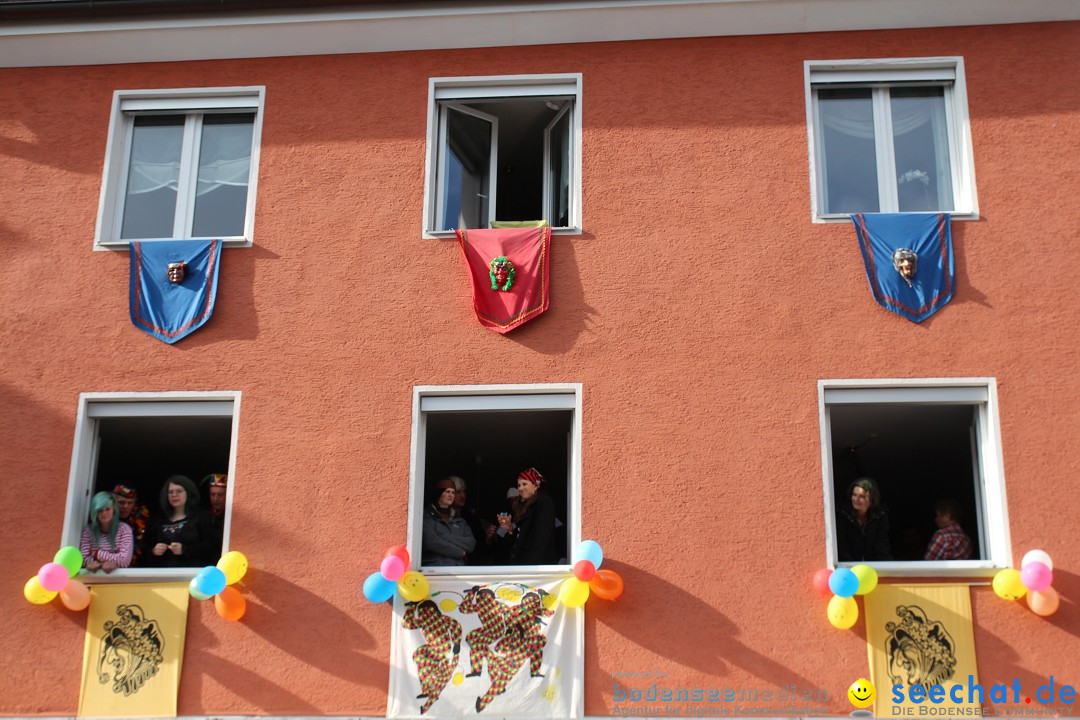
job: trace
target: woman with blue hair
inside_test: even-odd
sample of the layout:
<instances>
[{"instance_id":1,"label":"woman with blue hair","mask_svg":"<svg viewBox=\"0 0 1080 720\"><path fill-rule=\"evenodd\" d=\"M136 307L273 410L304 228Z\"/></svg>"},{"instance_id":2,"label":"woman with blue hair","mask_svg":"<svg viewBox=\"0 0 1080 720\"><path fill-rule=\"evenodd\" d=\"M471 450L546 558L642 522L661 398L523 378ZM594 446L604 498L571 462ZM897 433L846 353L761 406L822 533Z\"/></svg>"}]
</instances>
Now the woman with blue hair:
<instances>
[{"instance_id":1,"label":"woman with blue hair","mask_svg":"<svg viewBox=\"0 0 1080 720\"><path fill-rule=\"evenodd\" d=\"M88 525L83 529L80 544L84 567L90 570L101 570L109 572L117 568L129 567L133 555L134 543L130 526L119 520L119 514L115 498L111 493L102 491L95 494L92 499Z\"/></svg>"}]
</instances>

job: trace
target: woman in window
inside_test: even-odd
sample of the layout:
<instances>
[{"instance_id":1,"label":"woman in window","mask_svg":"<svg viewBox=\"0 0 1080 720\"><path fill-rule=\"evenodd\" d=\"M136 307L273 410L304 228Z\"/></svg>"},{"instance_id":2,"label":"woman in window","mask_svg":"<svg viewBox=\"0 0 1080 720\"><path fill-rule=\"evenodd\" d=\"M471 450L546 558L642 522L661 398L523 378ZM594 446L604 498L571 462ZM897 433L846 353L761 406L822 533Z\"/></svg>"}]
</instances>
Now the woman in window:
<instances>
[{"instance_id":1,"label":"woman in window","mask_svg":"<svg viewBox=\"0 0 1080 720\"><path fill-rule=\"evenodd\" d=\"M423 522L423 534L422 565L435 566L461 566L465 564L466 558L475 548L476 540L465 520L455 511L454 504L456 489L454 478L448 477L438 481L432 486L431 495L434 499L425 511Z\"/></svg>"},{"instance_id":2,"label":"woman in window","mask_svg":"<svg viewBox=\"0 0 1080 720\"><path fill-rule=\"evenodd\" d=\"M193 482L185 476L175 474L165 482L160 495L161 506L164 512L164 519L157 519L148 533L151 563L159 567L189 567L210 564L217 559L210 557L216 536L198 510L199 494Z\"/></svg>"},{"instance_id":3,"label":"woman in window","mask_svg":"<svg viewBox=\"0 0 1080 720\"><path fill-rule=\"evenodd\" d=\"M839 561L862 561L891 560L888 514L877 485L871 478L860 478L849 484L847 495L850 501L839 506L837 513L837 534Z\"/></svg>"},{"instance_id":4,"label":"woman in window","mask_svg":"<svg viewBox=\"0 0 1080 720\"><path fill-rule=\"evenodd\" d=\"M510 563L520 565L552 564L558 562L558 553L555 539L556 521L556 514L554 502L543 489L546 480L534 467L520 472L517 482L520 503L519 510L514 519L512 536L514 540L510 552Z\"/></svg>"},{"instance_id":5,"label":"woman in window","mask_svg":"<svg viewBox=\"0 0 1080 720\"><path fill-rule=\"evenodd\" d=\"M88 525L82 531L80 546L84 567L91 571L100 569L109 572L117 568L128 568L132 558L134 543L130 526L119 520L119 513L115 498L111 493L102 491L95 494L92 499Z\"/></svg>"}]
</instances>

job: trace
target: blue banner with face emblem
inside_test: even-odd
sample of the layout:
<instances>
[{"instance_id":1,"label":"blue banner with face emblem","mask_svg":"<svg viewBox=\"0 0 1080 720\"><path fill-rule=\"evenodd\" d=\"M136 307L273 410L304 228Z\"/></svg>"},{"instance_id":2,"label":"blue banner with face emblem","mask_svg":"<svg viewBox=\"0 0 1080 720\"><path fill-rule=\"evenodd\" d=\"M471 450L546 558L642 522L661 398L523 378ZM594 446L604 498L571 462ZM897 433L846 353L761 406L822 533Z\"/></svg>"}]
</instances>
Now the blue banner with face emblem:
<instances>
[{"instance_id":1,"label":"blue banner with face emblem","mask_svg":"<svg viewBox=\"0 0 1080 720\"><path fill-rule=\"evenodd\" d=\"M884 308L917 323L927 319L952 299L955 288L955 277L950 218L947 213L932 214L852 214L871 290L876 301Z\"/></svg>"},{"instance_id":2,"label":"blue banner with face emblem","mask_svg":"<svg viewBox=\"0 0 1080 720\"><path fill-rule=\"evenodd\" d=\"M209 318L214 309L221 254L221 240L168 240L131 243L129 303L131 320L136 327L169 344L174 343L201 327Z\"/></svg>"}]
</instances>

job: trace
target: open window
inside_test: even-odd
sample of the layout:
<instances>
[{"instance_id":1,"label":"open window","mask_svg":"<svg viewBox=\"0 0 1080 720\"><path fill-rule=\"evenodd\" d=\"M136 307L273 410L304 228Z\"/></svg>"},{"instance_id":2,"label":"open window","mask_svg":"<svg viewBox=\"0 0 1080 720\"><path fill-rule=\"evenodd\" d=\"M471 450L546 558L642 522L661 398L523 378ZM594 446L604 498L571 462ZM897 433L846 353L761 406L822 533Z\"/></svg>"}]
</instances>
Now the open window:
<instances>
[{"instance_id":1,"label":"open window","mask_svg":"<svg viewBox=\"0 0 1080 720\"><path fill-rule=\"evenodd\" d=\"M135 91L115 92L104 168L95 248L126 248L132 240L219 238L233 246L251 245L252 237L264 87Z\"/></svg>"},{"instance_id":2,"label":"open window","mask_svg":"<svg viewBox=\"0 0 1080 720\"><path fill-rule=\"evenodd\" d=\"M88 521L91 499L98 492L112 492L117 485L124 485L137 493L134 511L144 506L149 513L140 558L129 568L90 575L91 582L164 580L189 578L227 549L232 503L232 482L227 483L225 513L210 523L208 484L200 482L212 474L227 474L231 481L235 458L235 444L239 398L238 392L201 392L197 393L84 393L80 398L70 476L62 545L79 546L81 533ZM191 480L200 495L196 513L212 527L216 540L201 539L207 546L205 557L185 556L166 566L150 557L149 536L155 523L165 518L161 498L167 478L180 474Z\"/></svg>"},{"instance_id":3,"label":"open window","mask_svg":"<svg viewBox=\"0 0 1080 720\"><path fill-rule=\"evenodd\" d=\"M580 539L580 385L524 385L496 386L415 387L414 395L413 452L409 513L409 551L426 574L458 574L567 572L570 551ZM525 565L517 563L509 554L516 537L499 532L498 513L515 513L507 494L516 484L520 471L535 467L545 478L541 492L547 496L554 511L553 526L544 530L551 538L551 562ZM475 541L475 549L457 565L445 565L424 541L424 518L438 498L433 489L439 479L458 477L465 483L465 505L457 510Z\"/></svg>"},{"instance_id":4,"label":"open window","mask_svg":"<svg viewBox=\"0 0 1080 720\"><path fill-rule=\"evenodd\" d=\"M992 379L922 380L819 380L827 549L830 566L870 562L884 574L919 575L977 574L1009 565L1010 554L995 383ZM960 527L970 540L971 552L967 559L923 560L936 532L947 524L937 525L935 506L951 503ZM876 486L874 503L861 524L852 525L855 511L852 482L869 477Z\"/></svg>"},{"instance_id":5,"label":"open window","mask_svg":"<svg viewBox=\"0 0 1080 720\"><path fill-rule=\"evenodd\" d=\"M445 235L458 228L488 228L492 222L546 220L556 231L580 229L580 75L569 75L456 78L433 78L430 85L427 177L425 184L424 230L431 236Z\"/></svg>"},{"instance_id":6,"label":"open window","mask_svg":"<svg viewBox=\"0 0 1080 720\"><path fill-rule=\"evenodd\" d=\"M814 61L806 62L807 106L812 178L813 219L817 220L846 220L850 213L947 212L960 217L977 215L971 141L962 57L872 60Z\"/></svg>"}]
</instances>

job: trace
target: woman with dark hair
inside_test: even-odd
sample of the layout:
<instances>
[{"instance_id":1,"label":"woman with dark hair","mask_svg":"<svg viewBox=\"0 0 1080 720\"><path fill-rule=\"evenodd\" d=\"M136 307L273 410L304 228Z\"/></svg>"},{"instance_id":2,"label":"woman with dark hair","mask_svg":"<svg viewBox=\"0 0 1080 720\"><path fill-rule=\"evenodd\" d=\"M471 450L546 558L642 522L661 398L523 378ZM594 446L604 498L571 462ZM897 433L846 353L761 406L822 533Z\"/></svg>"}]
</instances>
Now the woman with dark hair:
<instances>
[{"instance_id":1,"label":"woman with dark hair","mask_svg":"<svg viewBox=\"0 0 1080 720\"><path fill-rule=\"evenodd\" d=\"M88 524L82 532L80 544L84 567L91 571L100 569L109 572L117 568L125 568L130 566L134 547L134 542L131 527L119 520L119 513L115 498L111 493L102 491L95 494L92 498Z\"/></svg>"},{"instance_id":2,"label":"woman with dark hair","mask_svg":"<svg viewBox=\"0 0 1080 720\"><path fill-rule=\"evenodd\" d=\"M517 482L518 495L520 502L512 524L500 518L500 525L511 531L513 542L509 555L510 564L525 565L552 564L558 562L558 553L555 540L556 514L554 502L543 489L546 479L534 468L528 468L519 474Z\"/></svg>"},{"instance_id":3,"label":"woman with dark hair","mask_svg":"<svg viewBox=\"0 0 1080 720\"><path fill-rule=\"evenodd\" d=\"M432 486L430 494L432 501L425 511L423 519L423 543L421 564L427 566L461 566L465 564L466 558L475 548L476 540L466 521L455 510L456 483L452 476L438 481Z\"/></svg>"},{"instance_id":4,"label":"woman with dark hair","mask_svg":"<svg viewBox=\"0 0 1080 720\"><path fill-rule=\"evenodd\" d=\"M193 482L183 475L173 475L163 484L160 497L164 518L156 520L148 533L151 563L159 567L184 567L199 566L212 563L215 559L209 556L215 541L214 533L198 511L199 493Z\"/></svg>"},{"instance_id":5,"label":"woman with dark hair","mask_svg":"<svg viewBox=\"0 0 1080 720\"><path fill-rule=\"evenodd\" d=\"M840 561L876 561L892 559L889 537L889 522L887 509L882 502L879 487L872 479L864 477L855 480L848 487L847 496L850 500L839 504L836 514L838 555Z\"/></svg>"}]
</instances>

